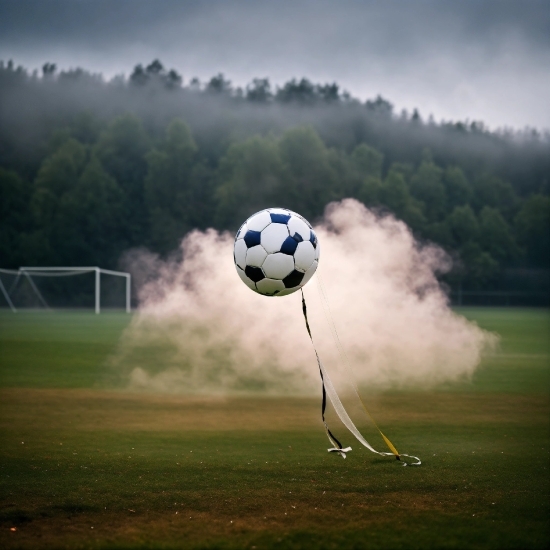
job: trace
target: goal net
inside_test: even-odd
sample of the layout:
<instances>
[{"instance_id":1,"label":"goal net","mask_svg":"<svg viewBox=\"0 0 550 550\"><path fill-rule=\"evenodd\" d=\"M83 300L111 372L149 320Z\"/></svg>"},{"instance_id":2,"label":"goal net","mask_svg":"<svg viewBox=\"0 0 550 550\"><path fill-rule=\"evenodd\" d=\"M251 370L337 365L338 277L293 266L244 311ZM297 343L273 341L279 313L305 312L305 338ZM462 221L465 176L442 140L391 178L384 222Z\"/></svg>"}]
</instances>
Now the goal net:
<instances>
[{"instance_id":1,"label":"goal net","mask_svg":"<svg viewBox=\"0 0 550 550\"><path fill-rule=\"evenodd\" d=\"M131 274L95 267L22 267L17 270L0 269L0 300L15 313L18 309L27 308L93 308L98 315L102 308L124 308L127 312L131 312Z\"/></svg>"}]
</instances>

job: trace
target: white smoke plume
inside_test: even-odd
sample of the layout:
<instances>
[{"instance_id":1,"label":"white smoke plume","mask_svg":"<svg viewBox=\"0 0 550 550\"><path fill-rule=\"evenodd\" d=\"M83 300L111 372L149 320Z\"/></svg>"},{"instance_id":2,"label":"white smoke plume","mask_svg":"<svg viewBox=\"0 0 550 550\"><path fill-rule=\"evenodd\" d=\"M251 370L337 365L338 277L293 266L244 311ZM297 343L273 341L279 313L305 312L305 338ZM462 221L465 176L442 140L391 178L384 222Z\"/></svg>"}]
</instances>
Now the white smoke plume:
<instances>
[{"instance_id":1,"label":"white smoke plume","mask_svg":"<svg viewBox=\"0 0 550 550\"><path fill-rule=\"evenodd\" d=\"M135 253L126 260L144 282L139 292L140 308L123 337L113 363L128 379L131 388L190 393L229 393L259 391L275 394L319 393L319 374L302 315L299 291L290 296L269 298L254 293L241 282L233 264L233 235L212 230L190 232L181 243L183 260L162 261L145 251ZM416 242L407 226L390 215L378 215L351 198L328 206L321 224L315 227L321 247L319 274L331 307L332 316L358 382L362 388L407 387L411 385L425 387L470 376L478 365L484 350L493 345L496 338L452 311L434 275L449 268L451 262L441 249ZM304 288L312 331L323 361L338 385L349 375L343 367L322 308L316 275Z\"/></svg>"}]
</instances>

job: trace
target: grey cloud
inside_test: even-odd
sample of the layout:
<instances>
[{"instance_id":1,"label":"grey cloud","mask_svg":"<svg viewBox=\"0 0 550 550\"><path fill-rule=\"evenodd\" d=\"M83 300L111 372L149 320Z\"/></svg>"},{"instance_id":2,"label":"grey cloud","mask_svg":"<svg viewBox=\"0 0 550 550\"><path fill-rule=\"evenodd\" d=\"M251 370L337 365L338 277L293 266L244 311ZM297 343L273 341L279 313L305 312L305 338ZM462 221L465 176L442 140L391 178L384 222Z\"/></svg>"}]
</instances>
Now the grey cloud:
<instances>
[{"instance_id":1,"label":"grey cloud","mask_svg":"<svg viewBox=\"0 0 550 550\"><path fill-rule=\"evenodd\" d=\"M381 92L400 108L419 107L424 114L432 113L438 118L467 118L484 119L491 125L550 126L550 110L544 92L550 87L550 77L544 68L550 65L550 4L546 1L396 1L384 2L349 0L335 2L321 1L231 2L216 0L207 2L163 0L32 0L21 2L0 0L0 58L12 57L16 62L37 68L45 61L53 61L64 67L79 65L109 75L129 71L133 65L156 57L183 73L186 79L196 76L204 79L221 70L238 85L244 85L254 77L267 76L279 84L290 78L306 76L315 81L336 81L362 100Z\"/></svg>"}]
</instances>

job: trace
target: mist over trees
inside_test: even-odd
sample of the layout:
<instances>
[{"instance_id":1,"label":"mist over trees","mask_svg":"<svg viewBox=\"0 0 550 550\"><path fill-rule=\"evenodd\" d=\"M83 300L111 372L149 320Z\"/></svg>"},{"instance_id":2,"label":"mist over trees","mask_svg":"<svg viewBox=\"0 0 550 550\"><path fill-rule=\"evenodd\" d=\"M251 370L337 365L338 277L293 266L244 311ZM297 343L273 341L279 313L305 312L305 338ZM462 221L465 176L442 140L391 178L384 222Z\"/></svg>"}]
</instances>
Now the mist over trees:
<instances>
[{"instance_id":1,"label":"mist over trees","mask_svg":"<svg viewBox=\"0 0 550 550\"><path fill-rule=\"evenodd\" d=\"M334 84L315 84L303 77L273 88L268 78L255 78L245 89L236 87L220 73L204 83L183 77L157 60L145 66L137 65L129 77L104 78L81 69L58 72L54 63L46 63L40 75L8 62L0 62L0 254L2 267L16 268L22 265L95 265L116 268L124 251L144 246L163 255L171 254L185 233L194 228L237 229L244 219L259 209L276 205L294 209L315 222L328 202L352 196L372 208L391 212L408 224L419 239L436 242L455 258L455 268L444 280L454 288L459 284L465 289L526 289L547 291L550 262L550 135L534 131L489 130L480 122L436 122L415 111L396 113L391 103L380 96L362 103Z\"/></svg>"}]
</instances>

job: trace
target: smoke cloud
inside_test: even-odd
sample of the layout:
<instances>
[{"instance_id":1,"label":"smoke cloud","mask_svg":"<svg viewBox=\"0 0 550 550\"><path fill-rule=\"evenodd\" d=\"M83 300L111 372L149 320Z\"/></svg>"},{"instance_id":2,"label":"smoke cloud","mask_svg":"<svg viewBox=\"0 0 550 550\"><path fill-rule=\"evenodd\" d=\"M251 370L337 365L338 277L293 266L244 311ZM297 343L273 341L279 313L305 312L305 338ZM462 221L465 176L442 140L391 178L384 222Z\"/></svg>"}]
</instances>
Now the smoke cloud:
<instances>
[{"instance_id":1,"label":"smoke cloud","mask_svg":"<svg viewBox=\"0 0 550 550\"><path fill-rule=\"evenodd\" d=\"M126 258L126 264L142 282L139 292L140 308L124 335L112 363L132 389L205 394L260 392L271 394L316 394L319 390L319 376L314 354L303 320L299 292L289 296L269 298L253 293L239 280L233 264L233 235L211 231L193 231L182 240L180 257L165 261L145 251L135 251ZM319 289L320 280L328 298L334 322L356 378L361 388L424 387L468 377L473 373L484 352L495 344L496 338L452 311L435 275L450 268L450 260L440 248L417 243L407 226L393 217L371 211L355 200L347 199L327 206L324 217L316 227L321 249L319 273L304 288L313 335L322 359L339 389L349 389L349 374L343 365L326 319Z\"/></svg>"}]
</instances>

